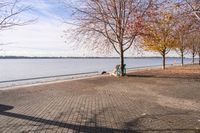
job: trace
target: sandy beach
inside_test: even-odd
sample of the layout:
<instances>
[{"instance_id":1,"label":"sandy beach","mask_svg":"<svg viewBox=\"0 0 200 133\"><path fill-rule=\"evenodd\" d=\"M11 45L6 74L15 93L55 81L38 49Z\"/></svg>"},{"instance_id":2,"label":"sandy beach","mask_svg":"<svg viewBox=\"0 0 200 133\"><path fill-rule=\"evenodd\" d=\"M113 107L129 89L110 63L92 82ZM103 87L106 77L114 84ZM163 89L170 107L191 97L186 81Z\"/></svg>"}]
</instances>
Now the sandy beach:
<instances>
[{"instance_id":1,"label":"sandy beach","mask_svg":"<svg viewBox=\"0 0 200 133\"><path fill-rule=\"evenodd\" d=\"M10 132L15 133L24 132L80 132L84 133L95 132L122 133L120 132L147 133L156 133L163 132L169 133L173 132L188 133L198 133L200 128L200 66L196 65L187 65L183 67L179 66L169 67L164 71L158 68L154 69L146 69L132 72L122 78L118 78L110 76L102 76L84 79L80 79L71 81L30 86L9 90L0 90L0 132L5 133Z\"/></svg>"}]
</instances>

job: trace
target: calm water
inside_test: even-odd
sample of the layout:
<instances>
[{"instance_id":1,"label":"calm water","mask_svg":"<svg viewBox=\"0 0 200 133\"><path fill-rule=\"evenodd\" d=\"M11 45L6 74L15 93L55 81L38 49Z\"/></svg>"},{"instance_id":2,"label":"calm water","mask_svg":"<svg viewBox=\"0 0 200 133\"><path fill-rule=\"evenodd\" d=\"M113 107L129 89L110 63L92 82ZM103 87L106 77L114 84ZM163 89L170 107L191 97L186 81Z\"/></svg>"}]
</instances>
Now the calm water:
<instances>
[{"instance_id":1,"label":"calm water","mask_svg":"<svg viewBox=\"0 0 200 133\"><path fill-rule=\"evenodd\" d=\"M102 58L104 59L0 59L0 87L10 86L11 85L16 85L21 79L24 83L31 81L28 81L24 82L26 78L27 79L32 79L31 83L32 81L33 83L33 78L43 78L54 76L60 76L72 74L83 73L93 72L97 73L99 72L113 70L113 68L117 65L115 64L119 64L119 59L108 59ZM127 68L132 68L150 66L161 65L163 59L159 58L129 58L124 60L127 66ZM180 59L178 58L168 58L167 60L167 64L173 64L173 63L175 59L177 63L180 63ZM191 63L191 59L185 59L185 63Z\"/></svg>"}]
</instances>

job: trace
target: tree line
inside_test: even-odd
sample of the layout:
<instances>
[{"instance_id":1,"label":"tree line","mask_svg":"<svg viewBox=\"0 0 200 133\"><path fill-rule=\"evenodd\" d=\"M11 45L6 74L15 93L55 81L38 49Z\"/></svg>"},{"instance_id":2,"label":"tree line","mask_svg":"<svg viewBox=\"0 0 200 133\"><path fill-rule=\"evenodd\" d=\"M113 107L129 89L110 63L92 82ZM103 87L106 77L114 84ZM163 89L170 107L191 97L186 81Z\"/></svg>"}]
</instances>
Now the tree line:
<instances>
[{"instance_id":1,"label":"tree line","mask_svg":"<svg viewBox=\"0 0 200 133\"><path fill-rule=\"evenodd\" d=\"M200 28L200 0L77 0L76 2L66 3L73 11L73 24L76 25L76 29L74 31L77 37L82 36L80 37L86 36L87 39L93 38L92 39L93 44L88 46L90 47L101 50L101 52L107 50L115 50L119 54L120 58L120 65L122 76L126 74L123 73L124 65L124 53L131 47L136 46L146 51L151 51L159 53L163 58L163 69L165 69L166 55L172 50L176 51L182 59L182 66L184 63L184 55L191 53L194 63L194 58L197 54L200 58ZM200 59L199 62L200 65Z\"/></svg>"}]
</instances>

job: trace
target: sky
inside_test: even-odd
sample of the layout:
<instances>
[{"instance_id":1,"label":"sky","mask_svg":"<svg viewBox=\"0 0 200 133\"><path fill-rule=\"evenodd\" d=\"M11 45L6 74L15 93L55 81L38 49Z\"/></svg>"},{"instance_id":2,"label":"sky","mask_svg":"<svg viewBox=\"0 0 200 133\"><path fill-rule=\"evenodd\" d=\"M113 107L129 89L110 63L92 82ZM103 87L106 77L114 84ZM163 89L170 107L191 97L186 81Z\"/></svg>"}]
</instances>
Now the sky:
<instances>
[{"instance_id":1,"label":"sky","mask_svg":"<svg viewBox=\"0 0 200 133\"><path fill-rule=\"evenodd\" d=\"M8 30L4 30L0 32L0 43L5 44L7 45L4 45L0 46L0 55L7 56L11 55L18 56L72 56L73 53L69 52L70 51L68 46L65 42L65 38L63 38L64 32L63 34L63 30L65 30L66 26L63 22L66 20L70 19L70 14L66 7L61 2L53 0L24 0L20 2L18 6L29 6L30 8L31 9L25 12L21 15L21 19L36 19L36 21L35 21L30 24L24 26L16 27L13 28ZM75 55L73 56L79 56L77 55L73 54Z\"/></svg>"},{"instance_id":2,"label":"sky","mask_svg":"<svg viewBox=\"0 0 200 133\"><path fill-rule=\"evenodd\" d=\"M34 56L43 57L69 57L76 56L74 57L81 56L106 56L105 54L95 53L95 52L80 48L74 48L75 44L68 42L65 36L63 31L72 26L63 22L71 20L71 13L69 9L63 4L61 0L21 0L18 6L29 6L31 9L21 14L21 19L37 19L33 23L23 26L17 27L7 30L0 31L0 44L7 44L5 45L0 45L0 56L27 56L36 57ZM139 56L136 54L131 54L135 52L130 51L126 53L126 56ZM113 52L107 56L117 56L117 54ZM149 53L145 55L151 56L155 56L156 54Z\"/></svg>"}]
</instances>

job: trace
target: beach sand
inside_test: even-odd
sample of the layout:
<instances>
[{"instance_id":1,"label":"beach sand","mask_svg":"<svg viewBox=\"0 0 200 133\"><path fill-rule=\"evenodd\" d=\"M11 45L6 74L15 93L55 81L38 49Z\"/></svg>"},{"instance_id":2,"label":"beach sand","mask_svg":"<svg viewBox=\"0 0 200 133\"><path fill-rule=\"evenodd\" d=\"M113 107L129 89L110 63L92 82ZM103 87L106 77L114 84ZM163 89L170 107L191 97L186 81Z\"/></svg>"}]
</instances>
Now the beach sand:
<instances>
[{"instance_id":1,"label":"beach sand","mask_svg":"<svg viewBox=\"0 0 200 133\"><path fill-rule=\"evenodd\" d=\"M147 133L164 132L169 133L173 132L188 133L197 133L200 128L200 66L196 65L187 65L183 67L178 66L172 67L168 67L165 71L158 68L154 69L149 68L144 70L134 71L126 76L124 77L100 76L92 78L82 79L71 81L54 83L24 87L20 87L16 89L0 91L0 132L12 132L16 133L23 132L80 132L84 133L93 132L106 132L110 133L121 132L131 132L138 133L143 132Z\"/></svg>"}]
</instances>

